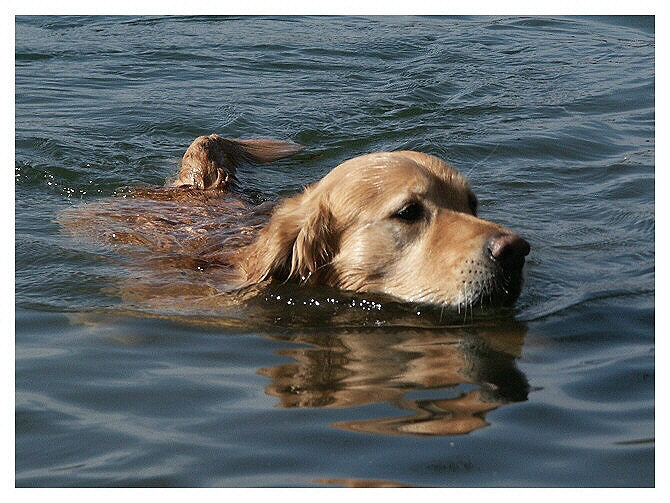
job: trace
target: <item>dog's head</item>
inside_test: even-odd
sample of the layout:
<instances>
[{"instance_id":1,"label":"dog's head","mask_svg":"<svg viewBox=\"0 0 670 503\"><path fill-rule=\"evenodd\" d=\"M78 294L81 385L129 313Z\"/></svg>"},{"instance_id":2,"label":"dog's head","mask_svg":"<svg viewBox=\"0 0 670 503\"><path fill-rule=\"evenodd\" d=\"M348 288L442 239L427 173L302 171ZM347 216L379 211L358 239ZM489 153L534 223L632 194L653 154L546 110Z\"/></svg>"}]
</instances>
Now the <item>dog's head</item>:
<instances>
[{"instance_id":1,"label":"dog's head","mask_svg":"<svg viewBox=\"0 0 670 503\"><path fill-rule=\"evenodd\" d=\"M302 193L281 202L255 241L243 251L241 265L248 285L272 278L284 281L290 279L360 292L380 292L408 301L450 306L471 305L509 305L515 301L520 291L523 265L530 248L527 242L511 231L499 225L477 218L477 201L466 179L442 160L423 153L403 151L399 152L367 154L344 162Z\"/></svg>"}]
</instances>

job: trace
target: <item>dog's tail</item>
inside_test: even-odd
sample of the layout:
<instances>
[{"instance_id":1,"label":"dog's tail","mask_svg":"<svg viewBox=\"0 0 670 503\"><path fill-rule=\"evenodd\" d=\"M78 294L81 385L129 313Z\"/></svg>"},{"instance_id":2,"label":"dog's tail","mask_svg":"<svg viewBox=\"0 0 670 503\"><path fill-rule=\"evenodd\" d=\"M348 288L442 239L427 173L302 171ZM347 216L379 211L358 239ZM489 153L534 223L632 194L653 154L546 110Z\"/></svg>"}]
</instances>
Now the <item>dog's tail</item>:
<instances>
[{"instance_id":1,"label":"dog's tail","mask_svg":"<svg viewBox=\"0 0 670 503\"><path fill-rule=\"evenodd\" d=\"M294 155L304 150L305 146L295 143L276 140L244 140L220 138L225 142L230 142L231 145L230 152L233 158L236 157L239 159L230 159L234 161L241 160L257 163L264 163L271 162Z\"/></svg>"},{"instance_id":2,"label":"dog's tail","mask_svg":"<svg viewBox=\"0 0 670 503\"><path fill-rule=\"evenodd\" d=\"M172 186L193 188L206 190L215 189L223 189L234 179L236 170L243 162L258 163L267 163L290 156L302 151L305 147L295 143L276 140L244 140L224 138L216 135L198 137L189 147L183 157L181 171Z\"/></svg>"}]
</instances>

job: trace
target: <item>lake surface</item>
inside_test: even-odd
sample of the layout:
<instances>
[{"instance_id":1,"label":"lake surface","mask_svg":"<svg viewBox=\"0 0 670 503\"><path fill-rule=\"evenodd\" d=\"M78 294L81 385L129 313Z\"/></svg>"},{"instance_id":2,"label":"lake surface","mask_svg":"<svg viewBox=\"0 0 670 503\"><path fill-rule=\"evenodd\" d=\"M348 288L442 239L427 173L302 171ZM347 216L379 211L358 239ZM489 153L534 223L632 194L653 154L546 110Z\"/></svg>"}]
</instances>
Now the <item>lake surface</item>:
<instances>
[{"instance_id":1,"label":"lake surface","mask_svg":"<svg viewBox=\"0 0 670 503\"><path fill-rule=\"evenodd\" d=\"M270 18L17 17L16 22L16 189L16 486L598 486L654 486L655 112L654 18L473 18L347 17ZM176 175L182 154L196 136L213 133L229 137L290 139L308 147L296 157L265 166L247 166L239 173L241 191L259 202L293 194L351 156L373 151L415 149L441 156L468 176L480 202L480 216L516 230L531 243L524 288L514 309L445 313L366 296L279 284L233 310L183 311L121 295L117 284L140 281L142 274L111 248L75 239L58 224L59 214L77 205L95 203L140 184L161 186ZM199 281L198 271L181 271L193 282Z\"/></svg>"}]
</instances>

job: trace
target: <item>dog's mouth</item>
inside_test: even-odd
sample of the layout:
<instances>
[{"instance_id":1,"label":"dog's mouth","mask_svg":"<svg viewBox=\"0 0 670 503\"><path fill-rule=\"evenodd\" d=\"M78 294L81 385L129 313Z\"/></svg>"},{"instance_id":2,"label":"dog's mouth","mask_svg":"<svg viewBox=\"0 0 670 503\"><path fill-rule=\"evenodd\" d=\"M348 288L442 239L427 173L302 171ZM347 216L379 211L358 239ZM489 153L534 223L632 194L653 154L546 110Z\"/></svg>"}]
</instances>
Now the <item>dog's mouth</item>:
<instances>
[{"instance_id":1,"label":"dog's mouth","mask_svg":"<svg viewBox=\"0 0 670 503\"><path fill-rule=\"evenodd\" d=\"M485 260L466 260L455 288L450 287L446 293L437 288L424 295L416 297L404 298L405 301L436 306L462 312L469 312L476 307L486 308L509 307L513 305L520 295L523 284L523 266L525 261L521 259L513 268L503 267Z\"/></svg>"},{"instance_id":2,"label":"dog's mouth","mask_svg":"<svg viewBox=\"0 0 670 503\"><path fill-rule=\"evenodd\" d=\"M522 272L526 257L530 251L530 244L514 233L497 233L490 237L478 258L474 260L466 260L461 272L463 291L458 306L471 307L477 305L494 307L499 306L511 306L516 301L520 294L523 281Z\"/></svg>"},{"instance_id":3,"label":"dog's mouth","mask_svg":"<svg viewBox=\"0 0 670 503\"><path fill-rule=\"evenodd\" d=\"M525 260L521 258L511 267L503 267L493 264L483 269L477 270L462 282L463 292L457 302L459 308L471 308L475 306L488 307L508 307L513 305L519 297L523 284L523 267Z\"/></svg>"}]
</instances>

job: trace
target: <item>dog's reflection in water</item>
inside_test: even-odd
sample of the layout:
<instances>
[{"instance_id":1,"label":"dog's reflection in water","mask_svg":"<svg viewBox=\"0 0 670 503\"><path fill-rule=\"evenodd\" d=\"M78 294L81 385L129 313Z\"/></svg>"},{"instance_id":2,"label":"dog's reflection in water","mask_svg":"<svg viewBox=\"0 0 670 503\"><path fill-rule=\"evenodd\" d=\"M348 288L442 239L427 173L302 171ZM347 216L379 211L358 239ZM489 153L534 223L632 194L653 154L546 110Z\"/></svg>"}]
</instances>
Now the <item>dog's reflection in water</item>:
<instances>
[{"instance_id":1,"label":"dog's reflection in water","mask_svg":"<svg viewBox=\"0 0 670 503\"><path fill-rule=\"evenodd\" d=\"M259 373L272 379L265 391L279 399L279 406L288 408L315 407L340 408L388 402L402 410L397 417L374 418L336 423L335 427L352 431L394 435L452 435L465 434L488 425L485 414L508 403L526 400L529 389L525 375L516 368L515 360L520 354L526 329L518 323L509 322L509 327L496 326L489 334L484 328L476 336L463 329L406 329L393 331L361 330L294 335L289 340L312 346L285 350L280 353L296 361L269 368L260 369Z\"/></svg>"},{"instance_id":2,"label":"dog's reflection in water","mask_svg":"<svg viewBox=\"0 0 670 503\"><path fill-rule=\"evenodd\" d=\"M209 315L206 309L194 316L154 313L152 317L221 330L253 330L256 334L287 343L278 353L293 360L277 366L259 369L258 373L270 379L264 391L278 399L277 406L285 408L350 408L389 404L400 409L392 416L374 417L379 408L371 407L364 419L335 423L334 427L356 432L395 435L456 435L468 433L488 425L487 413L504 405L526 400L530 389L525 376L516 366L516 359L520 356L526 332L525 325L498 313L487 319L485 313L477 316L484 318L459 326L436 326L439 319L431 320L430 312L411 318L397 306L377 300L336 298L331 291L316 291L318 295L298 297L299 289L275 290L263 300L257 296L241 303L237 317L228 306L227 315ZM143 316L142 312L129 310L118 314ZM87 318L78 322L93 323L95 319L91 312ZM320 298L309 307L307 299ZM286 298L293 304L287 309ZM365 408L355 414L366 414ZM374 326L383 321L383 327Z\"/></svg>"}]
</instances>

